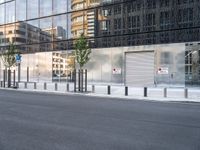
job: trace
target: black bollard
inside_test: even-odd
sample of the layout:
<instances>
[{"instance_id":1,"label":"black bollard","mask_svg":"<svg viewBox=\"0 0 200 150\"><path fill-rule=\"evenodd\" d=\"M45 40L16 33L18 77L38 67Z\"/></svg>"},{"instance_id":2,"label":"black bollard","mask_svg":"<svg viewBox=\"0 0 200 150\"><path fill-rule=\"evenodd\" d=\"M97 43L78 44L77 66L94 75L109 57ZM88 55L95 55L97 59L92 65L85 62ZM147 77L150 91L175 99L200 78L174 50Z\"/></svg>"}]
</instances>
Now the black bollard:
<instances>
[{"instance_id":1,"label":"black bollard","mask_svg":"<svg viewBox=\"0 0 200 150\"><path fill-rule=\"evenodd\" d=\"M147 97L147 87L144 87L144 97Z\"/></svg>"},{"instance_id":2,"label":"black bollard","mask_svg":"<svg viewBox=\"0 0 200 150\"><path fill-rule=\"evenodd\" d=\"M107 90L107 94L110 95L111 93L111 87L112 86L108 85Z\"/></svg>"},{"instance_id":3,"label":"black bollard","mask_svg":"<svg viewBox=\"0 0 200 150\"><path fill-rule=\"evenodd\" d=\"M128 96L128 87L126 85L125 90L125 96Z\"/></svg>"}]
</instances>

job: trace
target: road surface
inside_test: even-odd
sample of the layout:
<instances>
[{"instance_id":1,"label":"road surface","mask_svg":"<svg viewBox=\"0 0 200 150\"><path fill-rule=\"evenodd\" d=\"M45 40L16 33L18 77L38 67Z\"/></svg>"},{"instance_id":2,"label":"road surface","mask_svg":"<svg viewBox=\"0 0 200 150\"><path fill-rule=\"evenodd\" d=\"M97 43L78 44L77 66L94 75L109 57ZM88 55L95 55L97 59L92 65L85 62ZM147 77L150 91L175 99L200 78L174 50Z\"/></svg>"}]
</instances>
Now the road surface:
<instances>
[{"instance_id":1,"label":"road surface","mask_svg":"<svg viewBox=\"0 0 200 150\"><path fill-rule=\"evenodd\" d=\"M0 150L200 150L200 103L181 103L159 102L136 100L130 100L107 98L90 97L78 95L59 95L14 91L0 90Z\"/></svg>"}]
</instances>

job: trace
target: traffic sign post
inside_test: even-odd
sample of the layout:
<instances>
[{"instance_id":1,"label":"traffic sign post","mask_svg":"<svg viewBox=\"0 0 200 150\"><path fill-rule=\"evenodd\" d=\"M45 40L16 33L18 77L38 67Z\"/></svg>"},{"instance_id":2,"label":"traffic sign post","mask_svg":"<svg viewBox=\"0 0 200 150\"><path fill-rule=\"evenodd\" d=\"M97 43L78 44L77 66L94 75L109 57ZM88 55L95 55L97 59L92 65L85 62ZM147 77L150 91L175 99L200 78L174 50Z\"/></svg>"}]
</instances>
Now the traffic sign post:
<instances>
[{"instance_id":1,"label":"traffic sign post","mask_svg":"<svg viewBox=\"0 0 200 150\"><path fill-rule=\"evenodd\" d=\"M22 56L20 54L16 54L16 56L15 57L18 68L18 82L20 82L21 70L21 63L20 65Z\"/></svg>"}]
</instances>

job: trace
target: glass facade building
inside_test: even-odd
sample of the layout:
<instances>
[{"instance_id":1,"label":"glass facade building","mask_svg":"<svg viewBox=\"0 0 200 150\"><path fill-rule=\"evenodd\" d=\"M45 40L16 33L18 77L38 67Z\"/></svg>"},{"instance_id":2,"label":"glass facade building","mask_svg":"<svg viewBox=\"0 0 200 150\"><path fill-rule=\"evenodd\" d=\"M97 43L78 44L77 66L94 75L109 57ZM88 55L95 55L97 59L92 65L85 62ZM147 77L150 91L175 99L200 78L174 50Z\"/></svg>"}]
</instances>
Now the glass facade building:
<instances>
[{"instance_id":1,"label":"glass facade building","mask_svg":"<svg viewBox=\"0 0 200 150\"><path fill-rule=\"evenodd\" d=\"M127 71L138 68L129 68L129 66L140 65L143 70L149 70L144 68L148 64L137 64L143 60L133 61L131 65L129 61L133 56L134 60L137 52L142 52L141 58L146 56L146 51L152 51L153 55L152 62L153 69L151 73L146 72L152 74L152 84L168 84L174 83L179 85L192 84L200 85L200 45L198 41L200 41L200 0L0 0L0 51L6 50L9 42L13 42L23 55L22 62L21 78L25 80L27 66L29 68L30 76L30 80L36 81L43 80L62 80L62 77L68 77L74 68L75 64L71 52L74 46L74 40L79 37L82 32L86 36L92 49L92 53L91 60L87 66L89 73L89 80L95 82L109 82L120 83L129 85L138 85L134 81L129 83L129 78L141 76L140 74L135 75ZM0 78L2 78L3 63L1 69ZM115 68L120 72L114 72ZM158 69L164 70L163 72Z\"/></svg>"}]
</instances>

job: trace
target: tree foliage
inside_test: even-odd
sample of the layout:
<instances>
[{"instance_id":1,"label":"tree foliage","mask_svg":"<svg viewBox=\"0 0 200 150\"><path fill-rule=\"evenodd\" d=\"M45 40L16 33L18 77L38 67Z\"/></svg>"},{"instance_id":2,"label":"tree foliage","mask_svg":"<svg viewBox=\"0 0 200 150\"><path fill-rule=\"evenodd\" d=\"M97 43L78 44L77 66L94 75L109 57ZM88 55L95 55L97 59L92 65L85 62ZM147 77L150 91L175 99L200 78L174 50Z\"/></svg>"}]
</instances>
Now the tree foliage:
<instances>
[{"instance_id":1,"label":"tree foliage","mask_svg":"<svg viewBox=\"0 0 200 150\"><path fill-rule=\"evenodd\" d=\"M10 69L16 62L15 56L18 52L14 44L13 43L9 43L8 49L2 52L1 54L1 58L3 63L5 67Z\"/></svg>"},{"instance_id":2,"label":"tree foliage","mask_svg":"<svg viewBox=\"0 0 200 150\"><path fill-rule=\"evenodd\" d=\"M84 35L83 34L79 37L80 38L76 40L75 45L75 56L76 60L80 67L80 70L90 59L89 55L91 54L91 50L88 45L88 43Z\"/></svg>"}]
</instances>

